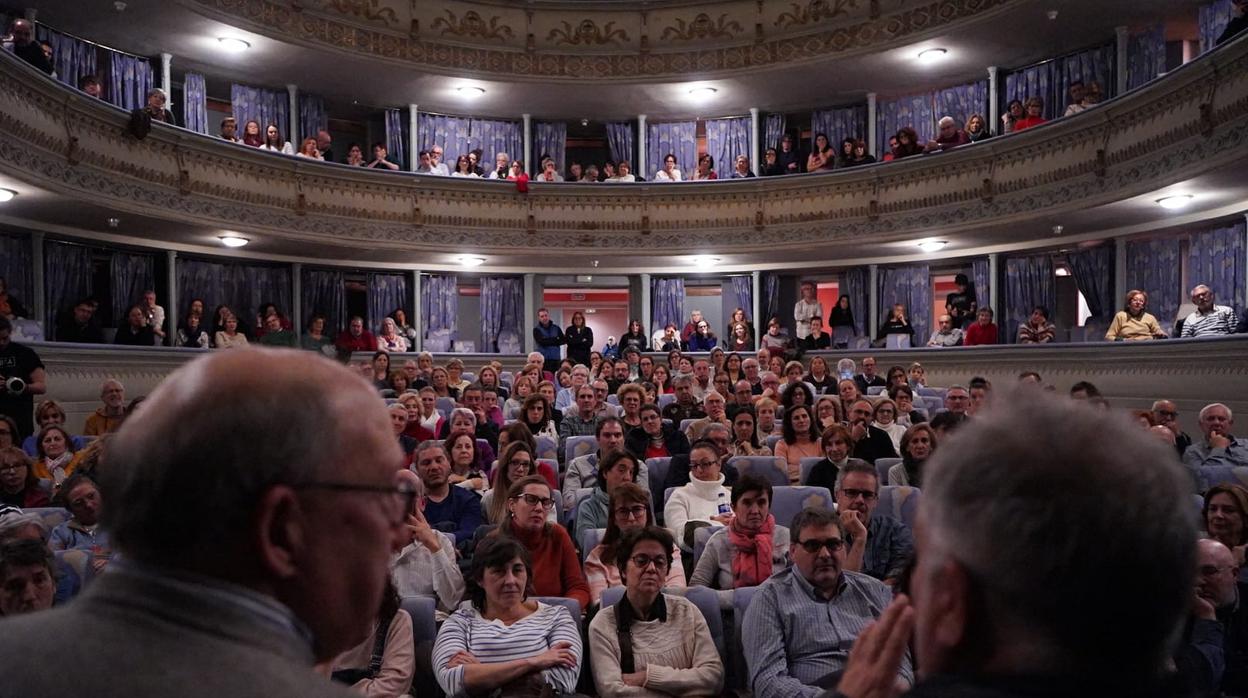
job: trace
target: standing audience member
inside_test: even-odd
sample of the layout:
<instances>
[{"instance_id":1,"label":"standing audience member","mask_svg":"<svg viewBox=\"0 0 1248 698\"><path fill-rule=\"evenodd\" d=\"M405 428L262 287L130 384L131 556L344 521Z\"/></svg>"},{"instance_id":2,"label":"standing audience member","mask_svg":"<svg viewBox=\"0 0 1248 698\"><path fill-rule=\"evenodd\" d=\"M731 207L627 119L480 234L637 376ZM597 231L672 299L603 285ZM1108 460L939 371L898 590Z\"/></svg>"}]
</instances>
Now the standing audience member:
<instances>
[{"instance_id":1,"label":"standing audience member","mask_svg":"<svg viewBox=\"0 0 1248 698\"><path fill-rule=\"evenodd\" d=\"M795 336L798 340L805 339L810 333L810 320L817 317L822 318L824 311L822 304L817 298L817 289L814 281L802 281L800 288L800 298L794 305Z\"/></svg>"},{"instance_id":2,"label":"standing audience member","mask_svg":"<svg viewBox=\"0 0 1248 698\"><path fill-rule=\"evenodd\" d=\"M955 275L955 290L946 296L945 312L950 316L952 328L964 329L975 319L977 311L977 303L974 289L968 277L962 273Z\"/></svg>"},{"instance_id":3,"label":"standing audience member","mask_svg":"<svg viewBox=\"0 0 1248 698\"><path fill-rule=\"evenodd\" d=\"M562 330L555 324L551 320L548 310L542 307L538 311L538 323L533 329L534 340L539 347L538 351L543 357L543 370L552 374L558 371L561 356L560 347L566 343L566 339Z\"/></svg>"}]
</instances>

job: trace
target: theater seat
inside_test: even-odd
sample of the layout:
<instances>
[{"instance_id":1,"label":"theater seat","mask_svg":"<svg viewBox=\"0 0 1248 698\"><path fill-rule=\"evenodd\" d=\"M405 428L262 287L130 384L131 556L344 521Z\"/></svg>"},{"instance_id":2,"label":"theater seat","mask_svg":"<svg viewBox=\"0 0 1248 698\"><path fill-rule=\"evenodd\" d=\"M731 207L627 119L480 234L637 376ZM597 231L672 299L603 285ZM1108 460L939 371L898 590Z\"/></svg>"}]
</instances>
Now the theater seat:
<instances>
[{"instance_id":1,"label":"theater seat","mask_svg":"<svg viewBox=\"0 0 1248 698\"><path fill-rule=\"evenodd\" d=\"M441 412L443 416L449 419L449 416L451 412L456 406L454 399L449 397L436 397L435 402L436 408Z\"/></svg>"},{"instance_id":2,"label":"theater seat","mask_svg":"<svg viewBox=\"0 0 1248 698\"><path fill-rule=\"evenodd\" d=\"M568 512L567 521L569 525L576 520L577 513L582 502L592 496L595 488L577 488L574 494L573 504ZM555 499L561 498L556 495Z\"/></svg>"},{"instance_id":3,"label":"theater seat","mask_svg":"<svg viewBox=\"0 0 1248 698\"><path fill-rule=\"evenodd\" d=\"M401 608L407 611L412 621L415 661L415 672L412 687L436 686L436 675L432 666L432 648L437 634L436 611L436 601L432 596L414 595L401 598Z\"/></svg>"},{"instance_id":4,"label":"theater seat","mask_svg":"<svg viewBox=\"0 0 1248 698\"><path fill-rule=\"evenodd\" d=\"M921 498L920 488L900 486L881 486L880 491L880 500L875 511L877 515L887 516L903 522L909 527L913 528L914 521Z\"/></svg>"},{"instance_id":5,"label":"theater seat","mask_svg":"<svg viewBox=\"0 0 1248 698\"><path fill-rule=\"evenodd\" d=\"M59 507L25 508L24 513L33 513L38 514L49 532L65 521L69 519L71 515L67 509Z\"/></svg>"},{"instance_id":6,"label":"theater seat","mask_svg":"<svg viewBox=\"0 0 1248 698\"><path fill-rule=\"evenodd\" d=\"M717 524L700 527L694 531L693 568L695 569L705 549L710 537L717 531L724 527Z\"/></svg>"},{"instance_id":7,"label":"theater seat","mask_svg":"<svg viewBox=\"0 0 1248 698\"><path fill-rule=\"evenodd\" d=\"M811 471L815 465L823 460L823 458L815 457L806 457L799 460L800 475L799 480L800 484L805 485L807 482Z\"/></svg>"},{"instance_id":8,"label":"theater seat","mask_svg":"<svg viewBox=\"0 0 1248 698\"><path fill-rule=\"evenodd\" d=\"M648 458L646 462L651 499L651 505L656 507L657 521L661 524L662 514L662 507L657 505L662 496L662 487L668 473L672 459L668 457Z\"/></svg>"},{"instance_id":9,"label":"theater seat","mask_svg":"<svg viewBox=\"0 0 1248 698\"><path fill-rule=\"evenodd\" d=\"M771 511L777 524L788 527L796 515L803 509L809 507L821 507L830 510L834 510L834 501L832 495L826 487L797 486L781 486L773 488Z\"/></svg>"},{"instance_id":10,"label":"theater seat","mask_svg":"<svg viewBox=\"0 0 1248 698\"><path fill-rule=\"evenodd\" d=\"M1220 485L1237 485L1243 487L1248 487L1248 467L1236 466L1204 466L1199 468L1200 491L1204 492L1212 487Z\"/></svg>"},{"instance_id":11,"label":"theater seat","mask_svg":"<svg viewBox=\"0 0 1248 698\"><path fill-rule=\"evenodd\" d=\"M537 463L537 473L545 478L552 491L552 492L559 492L558 463L553 459L544 459L538 458Z\"/></svg>"},{"instance_id":12,"label":"theater seat","mask_svg":"<svg viewBox=\"0 0 1248 698\"><path fill-rule=\"evenodd\" d=\"M887 390L885 386L870 386L867 390L867 396L877 396L885 394Z\"/></svg>"},{"instance_id":13,"label":"theater seat","mask_svg":"<svg viewBox=\"0 0 1248 698\"><path fill-rule=\"evenodd\" d=\"M582 436L573 436L568 438L565 445L565 462L570 463L574 458L592 453L597 449L597 437L589 435Z\"/></svg>"},{"instance_id":14,"label":"theater seat","mask_svg":"<svg viewBox=\"0 0 1248 698\"><path fill-rule=\"evenodd\" d=\"M744 587L733 590L733 645L731 650L732 664L731 686L740 689L747 689L749 685L749 670L744 657L742 639L742 630L743 620L752 598L756 594L759 587Z\"/></svg>"},{"instance_id":15,"label":"theater seat","mask_svg":"<svg viewBox=\"0 0 1248 698\"><path fill-rule=\"evenodd\" d=\"M455 340L452 344L452 353L476 353L476 342L473 340Z\"/></svg>"},{"instance_id":16,"label":"theater seat","mask_svg":"<svg viewBox=\"0 0 1248 698\"><path fill-rule=\"evenodd\" d=\"M583 565L589 553L600 544L605 534L605 528L594 528L582 531L580 535L581 553L582 565Z\"/></svg>"},{"instance_id":17,"label":"theater seat","mask_svg":"<svg viewBox=\"0 0 1248 698\"><path fill-rule=\"evenodd\" d=\"M54 551L54 564L57 578L54 603L58 605L67 602L79 594L93 576L92 555L88 550L73 550Z\"/></svg>"},{"instance_id":18,"label":"theater seat","mask_svg":"<svg viewBox=\"0 0 1248 698\"><path fill-rule=\"evenodd\" d=\"M911 338L909 335L899 334L889 334L886 338L886 348L891 349L911 349Z\"/></svg>"},{"instance_id":19,"label":"theater seat","mask_svg":"<svg viewBox=\"0 0 1248 698\"><path fill-rule=\"evenodd\" d=\"M686 432L690 425L698 419L685 419L681 420L678 430L683 433Z\"/></svg>"},{"instance_id":20,"label":"theater seat","mask_svg":"<svg viewBox=\"0 0 1248 698\"><path fill-rule=\"evenodd\" d=\"M658 395L658 407L663 408L670 404L674 402L676 398L674 393L666 393Z\"/></svg>"},{"instance_id":21,"label":"theater seat","mask_svg":"<svg viewBox=\"0 0 1248 698\"><path fill-rule=\"evenodd\" d=\"M582 614L583 610L578 602L574 599L562 597L537 596L533 598L548 605L554 605L561 606L567 609L578 626L583 627Z\"/></svg>"},{"instance_id":22,"label":"theater seat","mask_svg":"<svg viewBox=\"0 0 1248 698\"><path fill-rule=\"evenodd\" d=\"M781 458L770 456L736 456L728 460L728 464L736 468L740 477L748 473L764 478L774 486L788 486L790 481L786 462Z\"/></svg>"},{"instance_id":23,"label":"theater seat","mask_svg":"<svg viewBox=\"0 0 1248 698\"><path fill-rule=\"evenodd\" d=\"M777 444L782 440L783 436L778 434L774 434L767 437L766 442L766 446L774 453ZM780 419L779 414L776 419Z\"/></svg>"},{"instance_id":24,"label":"theater seat","mask_svg":"<svg viewBox=\"0 0 1248 698\"><path fill-rule=\"evenodd\" d=\"M888 484L888 472L892 466L902 462L901 458L892 457L894 458L881 458L877 459L875 464L877 471L880 486L884 486Z\"/></svg>"},{"instance_id":25,"label":"theater seat","mask_svg":"<svg viewBox=\"0 0 1248 698\"><path fill-rule=\"evenodd\" d=\"M540 460L553 460L557 462L558 458L558 443L556 438L545 435L535 436L537 451L536 457Z\"/></svg>"},{"instance_id":26,"label":"theater seat","mask_svg":"<svg viewBox=\"0 0 1248 698\"><path fill-rule=\"evenodd\" d=\"M440 329L427 332L423 344L423 350L433 353L446 353L450 351L452 344L452 332L448 329Z\"/></svg>"},{"instance_id":27,"label":"theater seat","mask_svg":"<svg viewBox=\"0 0 1248 698\"><path fill-rule=\"evenodd\" d=\"M843 326L838 326L833 328L832 333L832 348L848 348L850 342L854 339L855 333L854 328Z\"/></svg>"}]
</instances>

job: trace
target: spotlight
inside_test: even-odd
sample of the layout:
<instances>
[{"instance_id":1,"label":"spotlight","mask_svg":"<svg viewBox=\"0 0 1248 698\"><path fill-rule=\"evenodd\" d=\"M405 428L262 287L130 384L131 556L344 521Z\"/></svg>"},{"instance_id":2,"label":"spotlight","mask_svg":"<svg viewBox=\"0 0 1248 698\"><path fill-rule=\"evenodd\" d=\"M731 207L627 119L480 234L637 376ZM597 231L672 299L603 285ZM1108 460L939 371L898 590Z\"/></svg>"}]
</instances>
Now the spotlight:
<instances>
[{"instance_id":1,"label":"spotlight","mask_svg":"<svg viewBox=\"0 0 1248 698\"><path fill-rule=\"evenodd\" d=\"M948 53L947 49L941 48L931 48L920 52L917 57L921 63L929 65L937 63L945 59Z\"/></svg>"},{"instance_id":2,"label":"spotlight","mask_svg":"<svg viewBox=\"0 0 1248 698\"><path fill-rule=\"evenodd\" d=\"M698 86L690 89L688 92L690 96L701 98L709 98L717 93L717 88L708 86Z\"/></svg>"},{"instance_id":3,"label":"spotlight","mask_svg":"<svg viewBox=\"0 0 1248 698\"><path fill-rule=\"evenodd\" d=\"M228 235L223 235L218 238L223 245L230 248L241 248L249 243L249 239L233 234L226 234Z\"/></svg>"},{"instance_id":4,"label":"spotlight","mask_svg":"<svg viewBox=\"0 0 1248 698\"><path fill-rule=\"evenodd\" d=\"M482 265L486 261L484 257L468 255L462 255L455 258L455 259L461 266L468 267L477 267Z\"/></svg>"},{"instance_id":5,"label":"spotlight","mask_svg":"<svg viewBox=\"0 0 1248 698\"><path fill-rule=\"evenodd\" d=\"M461 86L457 88L457 92L462 96L472 98L478 97L485 94L485 89L477 86Z\"/></svg>"},{"instance_id":6,"label":"spotlight","mask_svg":"<svg viewBox=\"0 0 1248 698\"><path fill-rule=\"evenodd\" d=\"M695 256L690 260L693 265L700 268L711 268L717 265L721 261L720 258L708 256Z\"/></svg>"},{"instance_id":7,"label":"spotlight","mask_svg":"<svg viewBox=\"0 0 1248 698\"><path fill-rule=\"evenodd\" d=\"M17 196L17 192L13 190L8 189L0 188L0 203L9 202Z\"/></svg>"}]
</instances>

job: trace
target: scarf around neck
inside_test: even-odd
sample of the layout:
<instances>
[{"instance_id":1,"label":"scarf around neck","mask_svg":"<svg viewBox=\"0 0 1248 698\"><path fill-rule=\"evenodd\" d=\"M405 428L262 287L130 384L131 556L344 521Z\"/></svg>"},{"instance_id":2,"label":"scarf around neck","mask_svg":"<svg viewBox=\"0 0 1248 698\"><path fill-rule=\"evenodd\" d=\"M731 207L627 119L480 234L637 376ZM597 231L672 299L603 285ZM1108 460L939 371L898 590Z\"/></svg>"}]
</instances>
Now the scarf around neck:
<instances>
[{"instance_id":1,"label":"scarf around neck","mask_svg":"<svg viewBox=\"0 0 1248 698\"><path fill-rule=\"evenodd\" d=\"M734 588L752 587L760 584L771 576L774 545L773 537L775 529L775 518L770 513L764 523L757 532L748 533L738 525L738 519L734 518L727 531L728 538L734 549L731 564Z\"/></svg>"}]
</instances>

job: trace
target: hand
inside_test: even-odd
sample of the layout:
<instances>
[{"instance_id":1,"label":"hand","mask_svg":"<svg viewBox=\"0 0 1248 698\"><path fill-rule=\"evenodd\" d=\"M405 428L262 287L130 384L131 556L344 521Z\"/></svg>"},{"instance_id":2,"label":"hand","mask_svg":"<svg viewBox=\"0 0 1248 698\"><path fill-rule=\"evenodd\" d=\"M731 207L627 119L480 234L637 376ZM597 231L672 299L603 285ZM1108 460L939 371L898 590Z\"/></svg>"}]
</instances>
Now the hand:
<instances>
[{"instance_id":1,"label":"hand","mask_svg":"<svg viewBox=\"0 0 1248 698\"><path fill-rule=\"evenodd\" d=\"M711 517L711 520L721 524L725 526L730 526L732 522L733 518L733 514L730 513L726 514L719 514Z\"/></svg>"},{"instance_id":2,"label":"hand","mask_svg":"<svg viewBox=\"0 0 1248 698\"><path fill-rule=\"evenodd\" d=\"M467 651L461 651L453 655L447 663L447 667L452 669L462 665L475 664L480 664L480 661Z\"/></svg>"},{"instance_id":3,"label":"hand","mask_svg":"<svg viewBox=\"0 0 1248 698\"><path fill-rule=\"evenodd\" d=\"M1001 119L1003 123L1008 125L1012 119L1011 114L1007 113L1002 115Z\"/></svg>"},{"instance_id":4,"label":"hand","mask_svg":"<svg viewBox=\"0 0 1248 698\"><path fill-rule=\"evenodd\" d=\"M1197 595L1193 598L1192 613L1194 618L1208 620L1216 620L1216 611L1212 604L1207 600Z\"/></svg>"},{"instance_id":5,"label":"hand","mask_svg":"<svg viewBox=\"0 0 1248 698\"><path fill-rule=\"evenodd\" d=\"M914 612L906 595L898 595L877 621L868 626L855 641L837 690L848 698L893 698L901 693L903 687L898 686L897 675L914 626Z\"/></svg>"},{"instance_id":6,"label":"hand","mask_svg":"<svg viewBox=\"0 0 1248 698\"><path fill-rule=\"evenodd\" d=\"M108 557L97 557L92 560L92 570L97 575L103 572L109 561Z\"/></svg>"},{"instance_id":7,"label":"hand","mask_svg":"<svg viewBox=\"0 0 1248 698\"><path fill-rule=\"evenodd\" d=\"M1214 432L1209 436L1209 444L1211 448L1227 448L1231 443L1230 439L1222 434Z\"/></svg>"},{"instance_id":8,"label":"hand","mask_svg":"<svg viewBox=\"0 0 1248 698\"><path fill-rule=\"evenodd\" d=\"M839 512L839 515L842 527L848 535L854 538L855 543L866 540L867 529L859 517L857 511L846 509Z\"/></svg>"},{"instance_id":9,"label":"hand","mask_svg":"<svg viewBox=\"0 0 1248 698\"><path fill-rule=\"evenodd\" d=\"M409 514L406 520L407 535L407 544L419 542L432 552L437 552L441 546L441 540L436 531L434 531L425 519L422 512L417 511L413 514Z\"/></svg>"},{"instance_id":10,"label":"hand","mask_svg":"<svg viewBox=\"0 0 1248 698\"><path fill-rule=\"evenodd\" d=\"M530 664L536 668L542 670L561 666L571 668L576 666L577 660L571 649L571 643L566 641L555 642L546 652L529 659Z\"/></svg>"},{"instance_id":11,"label":"hand","mask_svg":"<svg viewBox=\"0 0 1248 698\"><path fill-rule=\"evenodd\" d=\"M644 687L647 676L646 670L643 668L642 670L634 673L626 674L621 674L621 680L626 686Z\"/></svg>"},{"instance_id":12,"label":"hand","mask_svg":"<svg viewBox=\"0 0 1248 698\"><path fill-rule=\"evenodd\" d=\"M851 438L856 442L860 441L867 436L868 432L867 426L862 423L854 423L851 427L850 431L851 433Z\"/></svg>"}]
</instances>

